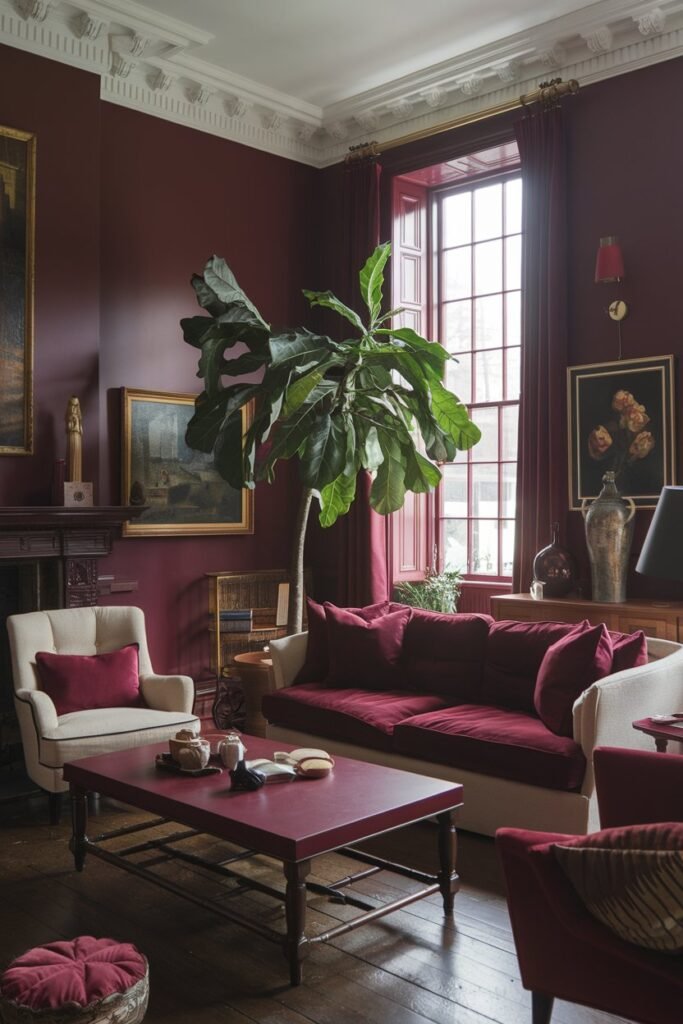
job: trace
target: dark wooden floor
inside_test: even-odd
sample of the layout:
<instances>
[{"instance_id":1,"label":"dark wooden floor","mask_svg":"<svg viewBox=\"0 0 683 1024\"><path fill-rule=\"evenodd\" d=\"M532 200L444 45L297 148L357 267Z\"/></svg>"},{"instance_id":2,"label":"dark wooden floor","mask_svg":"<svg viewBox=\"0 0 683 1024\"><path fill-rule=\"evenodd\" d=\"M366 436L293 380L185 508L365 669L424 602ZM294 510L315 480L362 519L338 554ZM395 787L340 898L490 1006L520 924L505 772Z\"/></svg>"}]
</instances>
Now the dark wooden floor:
<instances>
[{"instance_id":1,"label":"dark wooden floor","mask_svg":"<svg viewBox=\"0 0 683 1024\"><path fill-rule=\"evenodd\" d=\"M522 988L492 840L465 834L460 838L459 867L462 880L454 921L444 921L438 896L418 902L385 919L317 947L305 962L303 986L290 988L285 960L278 946L101 861L90 857L82 874L75 873L68 849L70 825L48 826L45 800L39 799L0 805L0 967L32 945L86 933L134 942L150 961L151 997L146 1021L236 1024L428 1024L531 1024L530 998ZM226 896L225 882L186 865L161 863L154 868L219 901ZM404 832L403 848L413 866L431 866L437 830L430 824ZM143 816L122 806L102 800L90 820L90 833L117 828ZM415 883L401 876L384 872L357 884L357 889L380 900L396 897L397 891L411 889ZM317 931L358 912L313 896L309 904L309 930ZM253 893L239 898L239 910L264 916L275 928L283 926L282 906L270 897ZM621 1019L558 1002L552 1024L612 1024ZM355 869L351 861L332 854L315 861L316 877L331 881ZM282 875L274 863L258 857L247 870L280 885ZM190 841L207 849L217 860L225 855L226 845L204 838ZM396 839L388 852L397 856Z\"/></svg>"}]
</instances>

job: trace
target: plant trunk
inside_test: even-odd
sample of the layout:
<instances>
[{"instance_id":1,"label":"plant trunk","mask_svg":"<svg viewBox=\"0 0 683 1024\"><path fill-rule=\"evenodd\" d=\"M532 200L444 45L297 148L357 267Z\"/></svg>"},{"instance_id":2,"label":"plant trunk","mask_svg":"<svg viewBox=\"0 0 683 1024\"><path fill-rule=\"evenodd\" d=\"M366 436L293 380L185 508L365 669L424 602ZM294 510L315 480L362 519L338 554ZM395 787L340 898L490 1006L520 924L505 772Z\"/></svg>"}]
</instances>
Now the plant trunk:
<instances>
[{"instance_id":1,"label":"plant trunk","mask_svg":"<svg viewBox=\"0 0 683 1024\"><path fill-rule=\"evenodd\" d=\"M302 632L303 624L304 578L304 551L306 531L309 513L313 495L312 489L306 488L302 491L296 520L289 576L290 587L288 612L287 635Z\"/></svg>"}]
</instances>

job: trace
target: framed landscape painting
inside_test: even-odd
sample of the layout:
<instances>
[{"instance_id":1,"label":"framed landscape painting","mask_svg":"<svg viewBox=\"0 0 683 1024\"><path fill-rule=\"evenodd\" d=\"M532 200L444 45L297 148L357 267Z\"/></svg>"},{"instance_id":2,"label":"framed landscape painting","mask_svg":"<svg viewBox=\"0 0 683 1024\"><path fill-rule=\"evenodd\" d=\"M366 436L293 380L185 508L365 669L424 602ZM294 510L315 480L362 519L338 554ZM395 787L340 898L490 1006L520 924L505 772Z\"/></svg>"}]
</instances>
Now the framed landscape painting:
<instances>
[{"instance_id":1,"label":"framed landscape painting","mask_svg":"<svg viewBox=\"0 0 683 1024\"><path fill-rule=\"evenodd\" d=\"M32 400L35 172L36 139L33 134L0 126L0 454L27 455L33 453L33 404Z\"/></svg>"},{"instance_id":2,"label":"framed landscape painting","mask_svg":"<svg viewBox=\"0 0 683 1024\"><path fill-rule=\"evenodd\" d=\"M195 395L146 391L122 388L122 503L146 507L139 517L124 524L123 533L127 536L152 536L218 534L245 534L253 532L253 490L232 488L215 470L212 455L199 452L188 447L185 440L187 426L194 412ZM243 410L242 435L248 427L249 411Z\"/></svg>"},{"instance_id":3,"label":"framed landscape painting","mask_svg":"<svg viewBox=\"0 0 683 1024\"><path fill-rule=\"evenodd\" d=\"M607 470L615 471L617 488L624 497L631 497L637 507L654 509L663 486L674 482L675 464L674 380L674 356L664 356L568 367L569 466L570 508L580 510L582 500L596 498L602 487L602 477Z\"/></svg>"}]
</instances>

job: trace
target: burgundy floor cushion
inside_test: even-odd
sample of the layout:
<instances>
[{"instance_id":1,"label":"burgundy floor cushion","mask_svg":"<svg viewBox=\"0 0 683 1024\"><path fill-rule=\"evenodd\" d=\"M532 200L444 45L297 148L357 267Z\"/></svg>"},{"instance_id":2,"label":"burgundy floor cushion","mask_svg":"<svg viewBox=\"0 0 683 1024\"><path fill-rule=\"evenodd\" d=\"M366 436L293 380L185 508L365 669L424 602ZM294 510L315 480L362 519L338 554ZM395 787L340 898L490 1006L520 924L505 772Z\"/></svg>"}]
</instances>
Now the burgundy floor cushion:
<instances>
[{"instance_id":1,"label":"burgundy floor cushion","mask_svg":"<svg viewBox=\"0 0 683 1024\"><path fill-rule=\"evenodd\" d=\"M0 978L0 1019L5 1024L23 1024L35 1020L45 1024L66 1024L70 1022L136 1024L143 1020L147 1007L149 988L147 960L133 945L106 938L81 936L69 941L59 941L30 949L11 963Z\"/></svg>"}]
</instances>

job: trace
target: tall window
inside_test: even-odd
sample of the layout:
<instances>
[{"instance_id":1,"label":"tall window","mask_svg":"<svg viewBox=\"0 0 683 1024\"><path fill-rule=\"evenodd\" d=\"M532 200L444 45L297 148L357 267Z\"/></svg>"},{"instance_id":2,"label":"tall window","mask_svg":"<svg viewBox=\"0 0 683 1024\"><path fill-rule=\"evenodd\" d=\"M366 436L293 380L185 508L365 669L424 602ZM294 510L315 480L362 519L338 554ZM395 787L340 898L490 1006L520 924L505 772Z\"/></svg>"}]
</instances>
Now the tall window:
<instances>
[{"instance_id":1,"label":"tall window","mask_svg":"<svg viewBox=\"0 0 683 1024\"><path fill-rule=\"evenodd\" d=\"M517 147L512 142L393 179L394 227L392 305L404 307L401 322L442 343L454 357L448 364L446 384L468 407L472 418L482 431L481 441L469 452L458 453L454 462L442 466L443 480L434 498L409 497L392 524L392 571L394 580L420 578L437 548L439 568L457 568L470 579L497 580L512 576L515 511L521 327L521 234L522 188Z\"/></svg>"},{"instance_id":2,"label":"tall window","mask_svg":"<svg viewBox=\"0 0 683 1024\"><path fill-rule=\"evenodd\" d=\"M520 374L521 222L522 186L518 173L497 180L436 193L433 198L436 269L436 305L439 327L438 336L455 358L448 366L447 385L469 407L471 417L482 431L482 439L471 451L460 453L454 462L443 467L444 480L437 498L438 536L442 563L448 568L457 568L471 576L506 577L512 574L517 456L517 428Z\"/></svg>"}]
</instances>

